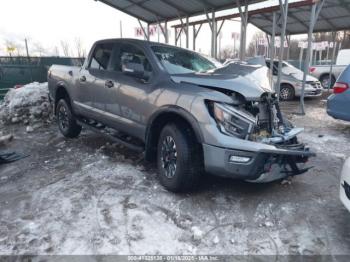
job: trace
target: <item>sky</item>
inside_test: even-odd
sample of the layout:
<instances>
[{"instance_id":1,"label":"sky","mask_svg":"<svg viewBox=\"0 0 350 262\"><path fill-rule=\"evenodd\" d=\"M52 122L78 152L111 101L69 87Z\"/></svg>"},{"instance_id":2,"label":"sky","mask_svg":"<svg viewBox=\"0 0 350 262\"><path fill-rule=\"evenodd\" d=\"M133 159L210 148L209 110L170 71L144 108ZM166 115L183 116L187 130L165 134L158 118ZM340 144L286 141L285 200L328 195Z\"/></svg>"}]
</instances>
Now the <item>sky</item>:
<instances>
[{"instance_id":1,"label":"sky","mask_svg":"<svg viewBox=\"0 0 350 262\"><path fill-rule=\"evenodd\" d=\"M10 41L18 43L22 48L22 52L24 52L24 39L28 39L29 55L37 55L40 53L44 55L63 55L63 51L61 45L61 41L69 43L70 47L71 55L76 55L76 43L78 38L87 52L88 52L92 44L97 40L108 38L115 38L120 37L120 21L122 22L123 32L123 37L138 38L142 39L142 37L135 37L135 28L139 26L137 19L94 0L0 0L0 55L6 55L6 42ZM233 45L233 41L231 38L231 32L240 32L240 25L239 21L228 21L223 25L221 43L222 48L229 45ZM205 54L209 54L210 50L210 30L208 25L204 25L198 36L197 43L197 50ZM249 25L247 38L248 44L252 37L258 30L255 26ZM230 13L237 12L236 8L216 14L218 16ZM172 29L170 37L170 44L174 44L174 32ZM182 46L185 47L185 36L182 36ZM276 4L279 1L273 0L265 2ZM157 34L150 40L158 41ZM161 35L160 42L165 41ZM195 19L203 19L203 17L192 18ZM268 4L264 3L263 6Z\"/></svg>"}]
</instances>

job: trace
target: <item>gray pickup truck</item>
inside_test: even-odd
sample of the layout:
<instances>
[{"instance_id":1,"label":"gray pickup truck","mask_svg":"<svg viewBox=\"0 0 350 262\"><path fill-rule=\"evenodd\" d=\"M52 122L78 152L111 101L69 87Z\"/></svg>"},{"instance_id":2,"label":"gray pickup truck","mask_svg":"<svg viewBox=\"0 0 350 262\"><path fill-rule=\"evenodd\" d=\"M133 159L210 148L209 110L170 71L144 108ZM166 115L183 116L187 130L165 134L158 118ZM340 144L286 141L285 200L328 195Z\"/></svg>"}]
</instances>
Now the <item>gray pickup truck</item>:
<instances>
[{"instance_id":1,"label":"gray pickup truck","mask_svg":"<svg viewBox=\"0 0 350 262\"><path fill-rule=\"evenodd\" d=\"M131 39L110 39L96 42L82 68L54 65L49 69L48 78L50 97L54 103L59 128L63 135L70 138L77 137L83 127L99 132L135 150L143 151L147 160L157 162L160 182L167 189L174 192L189 190L197 184L204 172L226 177L241 179L254 182L268 182L304 173L309 169L304 166L310 156L315 156L305 145L298 142L297 135L302 132L302 128L294 128L282 115L275 95L268 80L268 68L260 65L230 64L221 67L195 52L167 45Z\"/></svg>"}]
</instances>

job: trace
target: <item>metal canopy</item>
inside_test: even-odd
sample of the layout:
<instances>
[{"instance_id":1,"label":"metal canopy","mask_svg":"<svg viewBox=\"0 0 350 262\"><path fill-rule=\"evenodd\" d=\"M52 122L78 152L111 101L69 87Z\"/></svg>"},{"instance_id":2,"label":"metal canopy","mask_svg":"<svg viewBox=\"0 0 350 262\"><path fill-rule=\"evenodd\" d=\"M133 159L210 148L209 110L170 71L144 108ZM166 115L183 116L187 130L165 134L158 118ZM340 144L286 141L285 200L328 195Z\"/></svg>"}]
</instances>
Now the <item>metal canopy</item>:
<instances>
[{"instance_id":1,"label":"metal canopy","mask_svg":"<svg viewBox=\"0 0 350 262\"><path fill-rule=\"evenodd\" d=\"M328 32L344 30L348 30L350 27L350 0L326 0L319 14L317 23L314 26L313 33L322 32ZM308 0L299 2L291 3L288 12L288 19L286 29L286 34L288 35L303 34L308 33L310 17L310 9L313 4L320 2L317 0ZM263 8L249 16L249 22L257 27L261 30L270 35L272 34L273 24L271 13L276 12L278 17L280 14L279 9L277 12L277 8ZM280 29L277 25L276 30L276 35L280 35Z\"/></svg>"},{"instance_id":2,"label":"metal canopy","mask_svg":"<svg viewBox=\"0 0 350 262\"><path fill-rule=\"evenodd\" d=\"M99 1L141 20L149 24L153 24L167 21L178 20L179 18L190 17L198 15L202 15L208 12L215 12L238 7L237 2L233 0L158 0L94 0ZM264 1L262 0L242 0L242 4L248 4L248 5Z\"/></svg>"}]
</instances>

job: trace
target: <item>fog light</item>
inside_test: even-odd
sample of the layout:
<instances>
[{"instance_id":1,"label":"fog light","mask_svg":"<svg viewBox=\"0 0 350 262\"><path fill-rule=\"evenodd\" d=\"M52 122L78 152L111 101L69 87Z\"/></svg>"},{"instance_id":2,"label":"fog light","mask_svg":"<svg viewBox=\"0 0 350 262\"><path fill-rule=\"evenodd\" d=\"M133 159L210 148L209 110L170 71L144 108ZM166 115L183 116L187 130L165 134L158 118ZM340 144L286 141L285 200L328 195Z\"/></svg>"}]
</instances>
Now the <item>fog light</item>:
<instances>
[{"instance_id":1,"label":"fog light","mask_svg":"<svg viewBox=\"0 0 350 262\"><path fill-rule=\"evenodd\" d=\"M230 162L245 163L249 162L251 158L249 157L241 156L231 155L229 159Z\"/></svg>"}]
</instances>

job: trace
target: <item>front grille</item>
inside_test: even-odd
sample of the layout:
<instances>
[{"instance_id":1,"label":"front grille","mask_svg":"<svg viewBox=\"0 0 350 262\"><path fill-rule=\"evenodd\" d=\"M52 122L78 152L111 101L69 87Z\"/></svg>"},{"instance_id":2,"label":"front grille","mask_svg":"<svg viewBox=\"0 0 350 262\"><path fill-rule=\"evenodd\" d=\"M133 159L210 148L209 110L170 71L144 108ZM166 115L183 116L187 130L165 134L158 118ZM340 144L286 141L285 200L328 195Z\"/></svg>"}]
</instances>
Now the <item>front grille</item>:
<instances>
[{"instance_id":1,"label":"front grille","mask_svg":"<svg viewBox=\"0 0 350 262\"><path fill-rule=\"evenodd\" d=\"M320 89L322 88L321 84L318 82L310 81L305 82L315 88Z\"/></svg>"},{"instance_id":2,"label":"front grille","mask_svg":"<svg viewBox=\"0 0 350 262\"><path fill-rule=\"evenodd\" d=\"M346 195L349 200L350 200L350 186L345 180L343 185L342 185L344 189Z\"/></svg>"}]
</instances>

